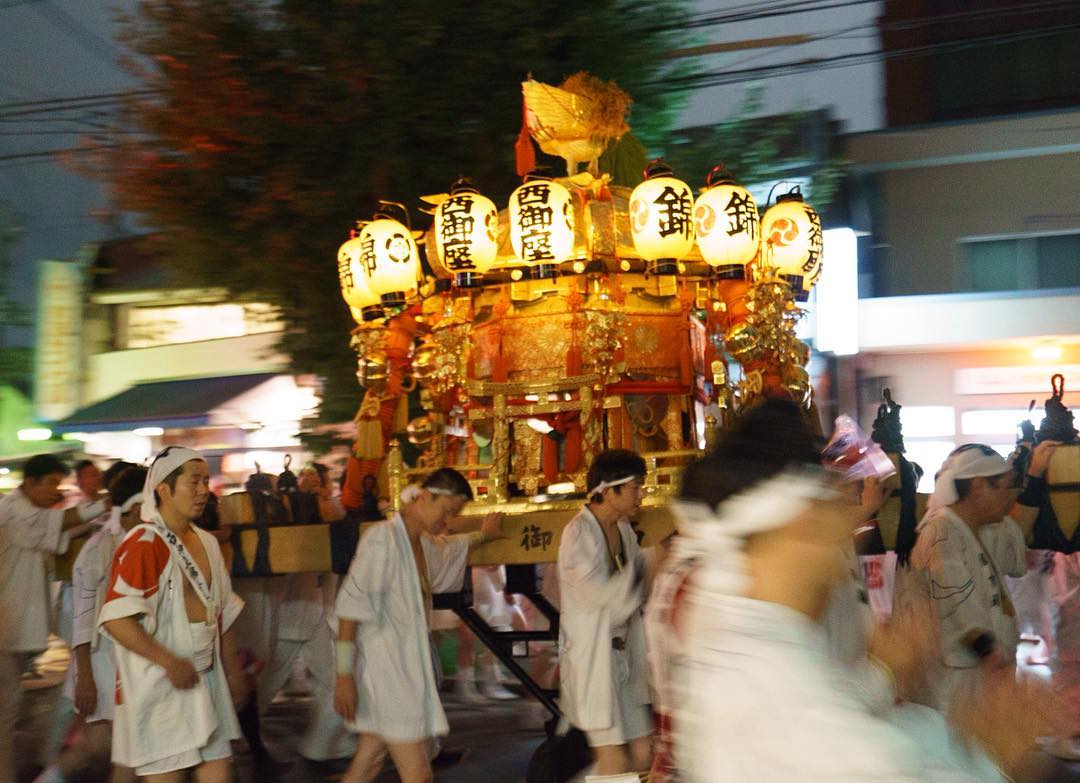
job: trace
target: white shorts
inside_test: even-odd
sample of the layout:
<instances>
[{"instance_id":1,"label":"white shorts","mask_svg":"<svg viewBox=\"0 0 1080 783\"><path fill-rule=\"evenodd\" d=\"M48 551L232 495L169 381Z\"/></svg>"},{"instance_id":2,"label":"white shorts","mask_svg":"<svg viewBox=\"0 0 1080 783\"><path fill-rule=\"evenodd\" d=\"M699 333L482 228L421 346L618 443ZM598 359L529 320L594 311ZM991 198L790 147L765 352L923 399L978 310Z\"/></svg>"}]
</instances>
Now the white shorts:
<instances>
[{"instance_id":1,"label":"white shorts","mask_svg":"<svg viewBox=\"0 0 1080 783\"><path fill-rule=\"evenodd\" d=\"M206 741L205 745L172 756L168 756L135 769L135 774L142 778L149 774L162 774L166 772L174 772L179 769L189 769L193 767L197 767L205 761L216 761L220 758L232 758L232 742L224 737L224 733L218 726ZM215 680L212 669L209 674L203 676L206 686L212 689L211 696L217 696L213 691Z\"/></svg>"},{"instance_id":2,"label":"white shorts","mask_svg":"<svg viewBox=\"0 0 1080 783\"><path fill-rule=\"evenodd\" d=\"M590 748L623 745L634 739L650 736L653 730L651 712L648 705L631 704L625 697L629 690L630 675L628 651L613 650L612 666L613 684L612 692L615 699L615 725L604 729L585 731Z\"/></svg>"},{"instance_id":3,"label":"white shorts","mask_svg":"<svg viewBox=\"0 0 1080 783\"><path fill-rule=\"evenodd\" d=\"M195 767L203 763L232 757L231 741L222 738L220 731L215 730L208 739L207 744L200 748L191 750L162 759L140 767L135 770L136 775L143 777L148 775L161 774Z\"/></svg>"}]
</instances>

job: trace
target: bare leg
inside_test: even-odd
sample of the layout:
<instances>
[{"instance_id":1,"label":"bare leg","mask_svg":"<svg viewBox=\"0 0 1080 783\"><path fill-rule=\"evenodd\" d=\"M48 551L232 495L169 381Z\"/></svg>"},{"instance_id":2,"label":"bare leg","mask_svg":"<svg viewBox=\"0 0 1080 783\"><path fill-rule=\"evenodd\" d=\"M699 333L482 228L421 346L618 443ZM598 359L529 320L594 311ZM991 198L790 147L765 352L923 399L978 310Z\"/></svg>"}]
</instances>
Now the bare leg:
<instances>
[{"instance_id":1,"label":"bare leg","mask_svg":"<svg viewBox=\"0 0 1080 783\"><path fill-rule=\"evenodd\" d=\"M203 762L194 769L194 779L196 783L232 783L233 779L232 770L232 757Z\"/></svg>"},{"instance_id":2,"label":"bare leg","mask_svg":"<svg viewBox=\"0 0 1080 783\"><path fill-rule=\"evenodd\" d=\"M631 772L642 772L650 769L652 765L652 737L647 736L630 740L627 746L630 762L632 766Z\"/></svg>"},{"instance_id":3,"label":"bare leg","mask_svg":"<svg viewBox=\"0 0 1080 783\"><path fill-rule=\"evenodd\" d=\"M433 773L428 756L428 741L423 741L411 743L388 744L388 749L402 783L433 783Z\"/></svg>"},{"instance_id":4,"label":"bare leg","mask_svg":"<svg viewBox=\"0 0 1080 783\"><path fill-rule=\"evenodd\" d=\"M464 624L459 622L455 629L458 645L456 661L456 666L459 676L464 672L473 670L475 652L473 634Z\"/></svg>"},{"instance_id":5,"label":"bare leg","mask_svg":"<svg viewBox=\"0 0 1080 783\"><path fill-rule=\"evenodd\" d=\"M144 783L183 783L186 777L187 769L143 776Z\"/></svg>"},{"instance_id":6,"label":"bare leg","mask_svg":"<svg viewBox=\"0 0 1080 783\"><path fill-rule=\"evenodd\" d=\"M593 746L592 750L596 764L595 773L599 775L615 775L634 771L631 767L626 745Z\"/></svg>"},{"instance_id":7,"label":"bare leg","mask_svg":"<svg viewBox=\"0 0 1080 783\"><path fill-rule=\"evenodd\" d=\"M387 750L386 746L382 739L372 734L359 734L356 753L349 767L341 779L341 783L371 783L378 775L385 761Z\"/></svg>"},{"instance_id":8,"label":"bare leg","mask_svg":"<svg viewBox=\"0 0 1080 783\"><path fill-rule=\"evenodd\" d=\"M137 783L138 779L133 769L114 764L111 769L110 775L108 779L108 783Z\"/></svg>"}]
</instances>

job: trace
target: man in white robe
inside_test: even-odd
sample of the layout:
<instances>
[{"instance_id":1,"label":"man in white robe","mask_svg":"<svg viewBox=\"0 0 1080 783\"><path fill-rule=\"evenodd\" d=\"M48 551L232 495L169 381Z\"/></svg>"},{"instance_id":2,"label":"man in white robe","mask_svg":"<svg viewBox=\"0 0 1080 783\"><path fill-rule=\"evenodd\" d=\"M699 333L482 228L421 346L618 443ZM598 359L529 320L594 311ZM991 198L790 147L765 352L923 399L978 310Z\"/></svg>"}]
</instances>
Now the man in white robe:
<instances>
[{"instance_id":1,"label":"man in white robe","mask_svg":"<svg viewBox=\"0 0 1080 783\"><path fill-rule=\"evenodd\" d=\"M19 674L29 666L35 657L47 648L50 628L50 592L48 578L48 560L52 555L66 552L70 539L89 533L92 528L89 523L109 510L108 500L83 503L67 510L54 507L64 499L58 487L68 474L68 468L52 454L32 456L24 466L22 484L10 494L0 499L0 615L4 620L0 625L0 655L4 660L4 667ZM13 759L10 747L19 710L21 688L1 690L0 699L0 758ZM0 769L0 781L15 779L9 762L9 769Z\"/></svg>"},{"instance_id":2,"label":"man in white robe","mask_svg":"<svg viewBox=\"0 0 1080 783\"><path fill-rule=\"evenodd\" d=\"M941 670L928 702L946 713L958 692L972 689L981 677L982 663L1013 667L1019 635L1015 611L1003 576L1020 577L1026 572L1026 529L1035 520L1031 509L1015 505L1019 494L1015 471L992 447L973 443L953 451L939 471L926 516L921 520L909 567L898 569L896 582L897 608L908 605L913 598L927 600L934 606L940 628ZM1037 446L1028 469L1031 476L1044 474L1053 445Z\"/></svg>"},{"instance_id":3,"label":"man in white robe","mask_svg":"<svg viewBox=\"0 0 1080 783\"><path fill-rule=\"evenodd\" d=\"M265 713L275 696L286 684L297 662L302 662L314 683L311 719L296 748L303 758L314 761L323 761L351 757L356 749L355 735L347 730L341 718L333 709L333 694L336 682L334 659L335 640L330 621L336 596L337 578L334 574L298 573L282 577L280 600L277 606L276 632L270 659L256 681L259 710Z\"/></svg>"},{"instance_id":4,"label":"man in white robe","mask_svg":"<svg viewBox=\"0 0 1080 783\"><path fill-rule=\"evenodd\" d=\"M232 591L230 578L215 537L192 524L201 516L209 493L209 469L198 453L182 447L168 447L156 457L146 478L141 516L144 522L128 533L114 557L107 595L97 623L115 640L117 678L113 730L113 759L152 783L180 782L193 767L200 783L225 783L231 779L231 741L240 737L234 704L245 699L246 680L240 668L231 628L243 605Z\"/></svg>"},{"instance_id":5,"label":"man in white robe","mask_svg":"<svg viewBox=\"0 0 1080 783\"><path fill-rule=\"evenodd\" d=\"M597 455L587 475L589 504L565 527L560 540L557 564L561 604L560 629L560 708L569 724L585 732L596 762L595 775L607 775L647 771L651 765L652 720L649 707L648 666L641 611L645 596L645 563L630 521L640 510L645 464L641 456L627 450L610 450Z\"/></svg>"},{"instance_id":6,"label":"man in white robe","mask_svg":"<svg viewBox=\"0 0 1080 783\"><path fill-rule=\"evenodd\" d=\"M462 474L445 467L428 476L420 487L411 487L403 494L404 508L387 521L373 525L364 533L335 603L337 620L335 708L351 730L359 734L356 755L342 779L343 783L372 783L388 752L403 783L430 783L432 771L429 759L430 739L448 734L448 724L439 699L430 633L433 594L461 589L469 550L489 540L501 537L501 514L487 514L478 533L444 537L439 536L472 496L472 489Z\"/></svg>"},{"instance_id":7,"label":"man in white robe","mask_svg":"<svg viewBox=\"0 0 1080 783\"><path fill-rule=\"evenodd\" d=\"M268 710L275 696L287 683L298 662L305 667L314 683L312 715L296 749L303 758L318 762L352 757L356 749L356 739L333 708L333 695L336 679L334 664L334 634L331 623L338 581L335 574L298 573L268 578L247 578L240 583L251 583L255 589L242 593L246 603L238 631L241 643L250 646L257 657L266 663L256 679L257 706L260 716ZM318 498L320 518L332 524L344 519L345 513L324 465L317 465L303 469L299 478L299 491L315 494ZM257 610L254 616L247 616L252 607Z\"/></svg>"},{"instance_id":8,"label":"man in white robe","mask_svg":"<svg viewBox=\"0 0 1080 783\"><path fill-rule=\"evenodd\" d=\"M769 402L743 415L724 435L713 454L689 466L681 479L680 531L694 539L700 562L687 600L686 641L680 659L674 662L675 754L682 781L693 783L724 781L1000 781L1004 779L987 759L954 744L946 730L927 735L923 742L912 739L919 727L901 728L875 714L846 680L845 672L830 653L821 619L833 590L850 578L841 550L861 516L858 508L842 500L818 466L817 444L794 405ZM1005 710L973 710L969 729L979 728L986 742L1002 737L995 729ZM1011 772L1020 771L1023 742L993 745L1002 750L1000 763Z\"/></svg>"},{"instance_id":9,"label":"man in white robe","mask_svg":"<svg viewBox=\"0 0 1080 783\"><path fill-rule=\"evenodd\" d=\"M37 779L34 783L62 783L80 774L88 767L107 766L111 756L111 737L116 683L113 644L97 627L97 618L104 602L114 554L127 532L139 523L143 488L147 470L132 465L118 476L110 489L110 499L114 504L108 522L93 534L80 551L73 567L73 601L72 656L63 687L63 695L82 719L83 725L76 742L63 750L55 761ZM122 783L135 780L133 771L117 765L109 777L109 783Z\"/></svg>"}]
</instances>

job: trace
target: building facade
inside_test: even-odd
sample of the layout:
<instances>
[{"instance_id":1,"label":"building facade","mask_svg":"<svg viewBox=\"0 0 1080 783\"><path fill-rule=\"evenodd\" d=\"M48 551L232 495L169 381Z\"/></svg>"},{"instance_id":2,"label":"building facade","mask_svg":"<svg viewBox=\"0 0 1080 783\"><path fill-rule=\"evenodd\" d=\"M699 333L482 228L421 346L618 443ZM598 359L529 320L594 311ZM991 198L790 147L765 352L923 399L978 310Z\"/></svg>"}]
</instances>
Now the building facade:
<instances>
[{"instance_id":1,"label":"building facade","mask_svg":"<svg viewBox=\"0 0 1080 783\"><path fill-rule=\"evenodd\" d=\"M88 455L142 462L166 445L182 443L202 450L224 489L237 485L257 467L269 472L281 471L287 453L298 466L307 456L298 438L302 420L314 411L319 396L314 377L295 377L288 372L288 359L277 348L283 327L274 308L261 302L237 302L220 289L180 287L172 282L166 267L154 261L154 236L126 238L87 246L77 261L43 262L41 272L35 404L38 419L66 440L78 442Z\"/></svg>"}]
</instances>

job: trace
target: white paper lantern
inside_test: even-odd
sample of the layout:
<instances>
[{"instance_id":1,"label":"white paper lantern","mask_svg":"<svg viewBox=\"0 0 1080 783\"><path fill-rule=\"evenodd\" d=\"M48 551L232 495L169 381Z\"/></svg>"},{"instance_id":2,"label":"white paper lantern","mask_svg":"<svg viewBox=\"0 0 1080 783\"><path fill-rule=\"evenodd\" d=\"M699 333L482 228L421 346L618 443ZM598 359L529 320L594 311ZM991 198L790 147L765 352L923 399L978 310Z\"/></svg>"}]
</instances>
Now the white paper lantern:
<instances>
[{"instance_id":1,"label":"white paper lantern","mask_svg":"<svg viewBox=\"0 0 1080 783\"><path fill-rule=\"evenodd\" d=\"M750 192L735 182L722 167L717 167L710 174L706 182L707 190L697 198L694 210L695 233L699 250L704 260L717 270L718 277L742 279L745 275L745 268L758 254L761 242L760 221L756 204Z\"/></svg>"},{"instance_id":2,"label":"white paper lantern","mask_svg":"<svg viewBox=\"0 0 1080 783\"><path fill-rule=\"evenodd\" d=\"M466 180L461 180L452 187L448 198L437 207L434 216L434 229L437 255L443 267L455 276L459 285L475 285L483 274L489 271L496 259L498 251L498 218L497 209L492 201L481 194Z\"/></svg>"},{"instance_id":3,"label":"white paper lantern","mask_svg":"<svg viewBox=\"0 0 1080 783\"><path fill-rule=\"evenodd\" d=\"M408 228L396 219L378 217L364 226L358 238L360 245L359 259L361 268L370 291L377 296L385 307L398 307L404 305L406 296L417 289L420 269L420 264L417 246Z\"/></svg>"},{"instance_id":4,"label":"white paper lantern","mask_svg":"<svg viewBox=\"0 0 1080 783\"><path fill-rule=\"evenodd\" d=\"M509 201L509 221L511 241L516 257L527 267L540 270L543 275L547 273L547 267L569 260L574 254L574 214L571 194L565 187L549 178L529 175L524 183L512 192Z\"/></svg>"},{"instance_id":5,"label":"white paper lantern","mask_svg":"<svg viewBox=\"0 0 1080 783\"><path fill-rule=\"evenodd\" d=\"M343 298L358 321L364 320L369 321L383 316L379 297L371 291L360 260L361 250L360 236L356 236L343 243L339 249L337 258L340 288Z\"/></svg>"},{"instance_id":6,"label":"white paper lantern","mask_svg":"<svg viewBox=\"0 0 1080 783\"><path fill-rule=\"evenodd\" d=\"M659 272L674 272L675 263L689 254L694 245L693 196L688 184L671 176L671 169L661 162L654 161L646 171L646 179L631 192L629 204L632 235L636 251L642 259L652 262L665 262Z\"/></svg>"},{"instance_id":7,"label":"white paper lantern","mask_svg":"<svg viewBox=\"0 0 1080 783\"><path fill-rule=\"evenodd\" d=\"M822 260L822 230L820 218L815 210L803 201L800 190L796 188L789 193L779 197L774 205L768 209L762 219L761 227L765 265L776 269L778 275L790 282L797 299L805 301L820 276Z\"/></svg>"}]
</instances>

